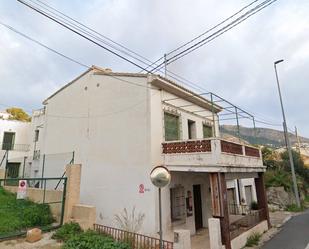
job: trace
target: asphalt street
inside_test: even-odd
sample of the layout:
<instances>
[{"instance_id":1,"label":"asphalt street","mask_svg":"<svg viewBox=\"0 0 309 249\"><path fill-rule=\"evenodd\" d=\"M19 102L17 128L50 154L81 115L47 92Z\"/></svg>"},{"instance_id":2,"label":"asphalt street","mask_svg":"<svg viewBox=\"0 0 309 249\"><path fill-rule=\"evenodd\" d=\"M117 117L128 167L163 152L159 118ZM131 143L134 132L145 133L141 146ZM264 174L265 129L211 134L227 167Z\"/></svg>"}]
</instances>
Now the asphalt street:
<instances>
[{"instance_id":1,"label":"asphalt street","mask_svg":"<svg viewBox=\"0 0 309 249\"><path fill-rule=\"evenodd\" d=\"M286 222L280 232L276 235L263 246L262 249L305 249L309 243L309 209L307 211L300 215L292 217L288 222Z\"/></svg>"}]
</instances>

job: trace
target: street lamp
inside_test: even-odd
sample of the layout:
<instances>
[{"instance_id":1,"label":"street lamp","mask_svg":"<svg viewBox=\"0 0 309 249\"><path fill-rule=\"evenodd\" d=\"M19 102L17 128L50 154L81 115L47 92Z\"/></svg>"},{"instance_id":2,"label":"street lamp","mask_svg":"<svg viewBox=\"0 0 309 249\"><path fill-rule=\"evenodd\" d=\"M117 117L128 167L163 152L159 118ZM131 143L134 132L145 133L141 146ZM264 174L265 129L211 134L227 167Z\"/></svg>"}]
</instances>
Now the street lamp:
<instances>
[{"instance_id":1,"label":"street lamp","mask_svg":"<svg viewBox=\"0 0 309 249\"><path fill-rule=\"evenodd\" d=\"M163 242L162 223L162 213L161 194L161 189L169 184L171 180L171 176L170 173L166 167L162 166L157 166L151 171L150 176L152 182L157 188L158 186L159 196L159 227L160 245L160 249L163 249Z\"/></svg>"},{"instance_id":2,"label":"street lamp","mask_svg":"<svg viewBox=\"0 0 309 249\"><path fill-rule=\"evenodd\" d=\"M274 67L275 71L278 90L281 106L282 113L283 119L283 124L285 139L288 151L289 158L292 175L294 191L297 206L300 207L300 202L298 189L295 172L294 166L293 157L292 153L289 139L287 129L286 119L284 110L282 98L279 81L277 70L277 64L278 64L284 61L284 60L281 59L274 62Z\"/></svg>"}]
</instances>

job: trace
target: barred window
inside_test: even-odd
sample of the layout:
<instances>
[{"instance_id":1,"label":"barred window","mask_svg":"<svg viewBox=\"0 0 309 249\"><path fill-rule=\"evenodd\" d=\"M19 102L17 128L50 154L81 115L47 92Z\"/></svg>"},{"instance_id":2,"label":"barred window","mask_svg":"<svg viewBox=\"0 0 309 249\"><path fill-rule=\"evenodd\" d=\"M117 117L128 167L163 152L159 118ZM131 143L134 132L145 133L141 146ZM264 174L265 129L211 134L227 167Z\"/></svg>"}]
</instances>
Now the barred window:
<instances>
[{"instance_id":1,"label":"barred window","mask_svg":"<svg viewBox=\"0 0 309 249\"><path fill-rule=\"evenodd\" d=\"M168 113L164 113L164 117L165 135L165 141L179 140L180 134L179 116L175 115Z\"/></svg>"},{"instance_id":2,"label":"barred window","mask_svg":"<svg viewBox=\"0 0 309 249\"><path fill-rule=\"evenodd\" d=\"M185 221L185 214L186 216L185 209L185 194L184 187L180 187L171 188L170 190L171 208L171 218L172 222L181 221Z\"/></svg>"},{"instance_id":3,"label":"barred window","mask_svg":"<svg viewBox=\"0 0 309 249\"><path fill-rule=\"evenodd\" d=\"M204 124L203 125L203 138L208 138L213 136L212 127L208 125Z\"/></svg>"}]
</instances>

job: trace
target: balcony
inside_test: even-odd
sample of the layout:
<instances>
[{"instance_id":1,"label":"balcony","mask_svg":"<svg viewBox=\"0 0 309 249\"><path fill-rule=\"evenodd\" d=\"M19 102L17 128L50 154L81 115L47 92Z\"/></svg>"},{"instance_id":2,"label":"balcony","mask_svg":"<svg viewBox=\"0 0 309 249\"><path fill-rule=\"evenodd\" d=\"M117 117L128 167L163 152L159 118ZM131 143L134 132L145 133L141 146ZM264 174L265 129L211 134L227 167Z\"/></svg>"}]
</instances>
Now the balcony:
<instances>
[{"instance_id":1,"label":"balcony","mask_svg":"<svg viewBox=\"0 0 309 249\"><path fill-rule=\"evenodd\" d=\"M2 150L15 151L22 152L26 152L30 150L30 145L28 144L18 144L6 143L2 143L4 144L0 144L1 151Z\"/></svg>"},{"instance_id":2,"label":"balcony","mask_svg":"<svg viewBox=\"0 0 309 249\"><path fill-rule=\"evenodd\" d=\"M257 148L248 145L235 143L218 138L211 138L209 139L164 142L163 145L162 143L164 163L169 169L180 171L192 171L215 172L239 172L258 172L265 171L265 166L263 166L261 151Z\"/></svg>"}]
</instances>

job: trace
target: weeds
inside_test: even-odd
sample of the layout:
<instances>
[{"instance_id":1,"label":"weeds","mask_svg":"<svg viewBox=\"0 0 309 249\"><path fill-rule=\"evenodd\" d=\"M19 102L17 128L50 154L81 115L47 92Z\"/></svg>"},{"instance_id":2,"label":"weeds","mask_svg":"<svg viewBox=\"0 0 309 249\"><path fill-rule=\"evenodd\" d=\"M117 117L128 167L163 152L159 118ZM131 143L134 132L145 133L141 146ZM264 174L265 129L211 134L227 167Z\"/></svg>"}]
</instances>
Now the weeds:
<instances>
[{"instance_id":1,"label":"weeds","mask_svg":"<svg viewBox=\"0 0 309 249\"><path fill-rule=\"evenodd\" d=\"M134 206L131 213L128 212L126 208L124 208L123 212L119 215L115 215L115 219L119 227L124 230L135 233L139 231L141 229L145 216L144 214L140 213L137 214L135 213L136 211Z\"/></svg>"},{"instance_id":2,"label":"weeds","mask_svg":"<svg viewBox=\"0 0 309 249\"><path fill-rule=\"evenodd\" d=\"M252 233L247 239L246 247L252 247L258 245L259 242L262 235L259 233Z\"/></svg>"},{"instance_id":3,"label":"weeds","mask_svg":"<svg viewBox=\"0 0 309 249\"><path fill-rule=\"evenodd\" d=\"M24 229L39 226L45 226L51 224L54 220L51 213L50 208L47 204L38 204L33 202L29 200L17 200L16 195L7 191L0 187L0 235L17 231L26 230Z\"/></svg>"},{"instance_id":4,"label":"weeds","mask_svg":"<svg viewBox=\"0 0 309 249\"><path fill-rule=\"evenodd\" d=\"M70 222L72 223L67 223L65 224L60 228L53 234L52 239L55 239L59 241L66 241L75 235L79 234L83 231L82 230L79 224L74 222Z\"/></svg>"}]
</instances>

